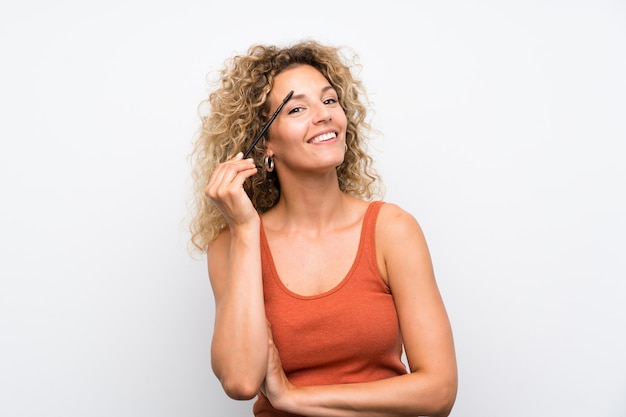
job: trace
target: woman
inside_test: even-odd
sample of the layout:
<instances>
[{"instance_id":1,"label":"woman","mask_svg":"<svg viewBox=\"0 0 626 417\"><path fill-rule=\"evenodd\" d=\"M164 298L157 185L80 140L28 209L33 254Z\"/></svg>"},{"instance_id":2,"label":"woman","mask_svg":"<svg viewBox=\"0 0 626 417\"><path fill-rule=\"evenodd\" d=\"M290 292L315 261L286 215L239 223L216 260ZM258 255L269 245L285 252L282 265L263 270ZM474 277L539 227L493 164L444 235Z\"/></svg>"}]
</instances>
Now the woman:
<instances>
[{"instance_id":1,"label":"woman","mask_svg":"<svg viewBox=\"0 0 626 417\"><path fill-rule=\"evenodd\" d=\"M455 400L457 387L456 361L450 324L433 273L429 251L418 222L399 206L376 199L378 182L365 142L370 125L366 122L365 91L339 49L306 40L288 47L252 46L246 55L235 56L221 73L221 83L206 100L209 107L194 152L194 175L198 195L196 216L191 226L193 244L207 253L208 271L215 299L216 311L211 353L212 366L226 393L233 399L258 398L253 407L255 416L448 416ZM253 140L280 104L288 98L261 141L254 145ZM242 152L250 147L252 158L244 158ZM408 364L402 363L402 348Z\"/></svg>"}]
</instances>

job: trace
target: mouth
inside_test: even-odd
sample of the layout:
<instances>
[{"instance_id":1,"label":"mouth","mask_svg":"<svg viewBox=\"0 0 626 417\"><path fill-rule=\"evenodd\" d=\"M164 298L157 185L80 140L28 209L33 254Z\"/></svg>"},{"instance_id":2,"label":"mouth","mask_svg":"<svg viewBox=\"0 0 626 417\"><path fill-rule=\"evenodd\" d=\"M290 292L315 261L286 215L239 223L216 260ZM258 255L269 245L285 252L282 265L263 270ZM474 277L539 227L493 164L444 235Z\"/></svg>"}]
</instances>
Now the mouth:
<instances>
[{"instance_id":1,"label":"mouth","mask_svg":"<svg viewBox=\"0 0 626 417\"><path fill-rule=\"evenodd\" d=\"M307 141L307 143L312 144L317 144L329 141L337 138L337 133L335 132L328 132L317 136Z\"/></svg>"}]
</instances>

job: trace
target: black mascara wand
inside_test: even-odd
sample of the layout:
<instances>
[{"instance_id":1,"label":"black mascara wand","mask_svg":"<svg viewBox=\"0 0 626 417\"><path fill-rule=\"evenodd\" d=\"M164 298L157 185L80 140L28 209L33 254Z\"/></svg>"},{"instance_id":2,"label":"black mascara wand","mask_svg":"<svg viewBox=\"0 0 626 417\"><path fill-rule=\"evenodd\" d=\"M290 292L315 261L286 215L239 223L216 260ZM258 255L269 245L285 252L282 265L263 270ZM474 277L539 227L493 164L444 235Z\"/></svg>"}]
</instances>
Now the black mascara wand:
<instances>
[{"instance_id":1,"label":"black mascara wand","mask_svg":"<svg viewBox=\"0 0 626 417\"><path fill-rule=\"evenodd\" d=\"M252 151L255 146L260 139L266 132L272 123L279 113L282 108L287 102L291 97L295 91L291 90L283 100L269 120L264 126L260 132L254 140L251 145L243 155L243 159L246 159Z\"/></svg>"}]
</instances>

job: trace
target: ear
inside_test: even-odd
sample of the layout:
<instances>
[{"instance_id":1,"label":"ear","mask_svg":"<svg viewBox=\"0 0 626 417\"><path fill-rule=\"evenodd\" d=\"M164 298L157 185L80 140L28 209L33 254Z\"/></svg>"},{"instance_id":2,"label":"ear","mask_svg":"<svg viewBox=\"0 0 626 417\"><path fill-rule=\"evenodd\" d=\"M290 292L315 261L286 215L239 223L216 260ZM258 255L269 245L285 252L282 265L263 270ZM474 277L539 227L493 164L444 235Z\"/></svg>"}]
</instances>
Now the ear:
<instances>
[{"instance_id":1,"label":"ear","mask_svg":"<svg viewBox=\"0 0 626 417\"><path fill-rule=\"evenodd\" d=\"M272 157L274 154L273 150L272 149L271 141L270 141L268 136L266 135L265 139L264 137L263 145L265 150L264 155Z\"/></svg>"}]
</instances>

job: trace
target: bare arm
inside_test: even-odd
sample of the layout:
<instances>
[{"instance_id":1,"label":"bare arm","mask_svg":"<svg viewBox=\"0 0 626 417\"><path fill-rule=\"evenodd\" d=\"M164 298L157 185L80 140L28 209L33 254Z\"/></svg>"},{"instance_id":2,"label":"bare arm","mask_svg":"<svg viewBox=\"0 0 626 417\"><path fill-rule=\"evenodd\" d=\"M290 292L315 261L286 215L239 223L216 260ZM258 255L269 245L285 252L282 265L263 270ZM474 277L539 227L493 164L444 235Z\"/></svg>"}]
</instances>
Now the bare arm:
<instances>
[{"instance_id":1,"label":"bare arm","mask_svg":"<svg viewBox=\"0 0 626 417\"><path fill-rule=\"evenodd\" d=\"M257 214L243 189L243 180L257 172L252 162L243 159L239 155L232 160L220 165L215 171L205 191L207 195L218 207L224 215L229 225L209 246L207 254L208 271L215 300L216 313L211 350L212 367L227 394L233 399L251 399L257 394L266 372L268 353L268 336L263 297L260 251L260 221Z\"/></svg>"},{"instance_id":2,"label":"bare arm","mask_svg":"<svg viewBox=\"0 0 626 417\"><path fill-rule=\"evenodd\" d=\"M389 283L393 294L410 370L409 374L372 382L353 384L322 386L296 387L289 383L282 370L278 353L270 338L270 359L268 363L268 374L263 389L276 409L309 416L341 417L358 416L448 416L455 401L457 386L457 369L451 327L434 276L429 252L421 229L413 217L394 205L386 204L381 210L376 233L381 271Z\"/></svg>"}]
</instances>

